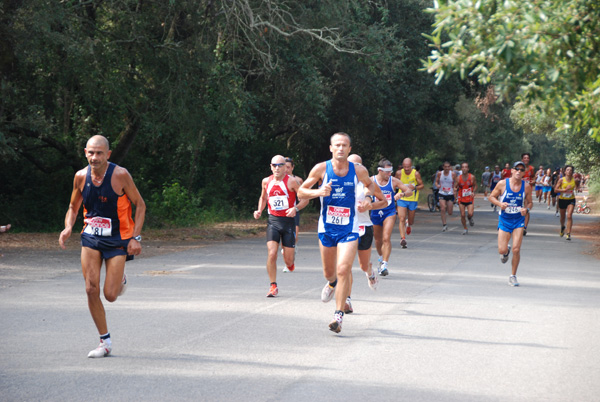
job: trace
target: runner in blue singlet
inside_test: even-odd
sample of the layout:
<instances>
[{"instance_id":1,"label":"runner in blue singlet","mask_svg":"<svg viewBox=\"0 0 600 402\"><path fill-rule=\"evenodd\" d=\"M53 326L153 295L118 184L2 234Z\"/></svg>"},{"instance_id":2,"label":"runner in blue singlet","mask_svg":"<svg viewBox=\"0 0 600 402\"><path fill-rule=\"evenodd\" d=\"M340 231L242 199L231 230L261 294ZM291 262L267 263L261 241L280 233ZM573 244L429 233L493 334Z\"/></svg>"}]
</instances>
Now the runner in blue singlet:
<instances>
[{"instance_id":1,"label":"runner in blue singlet","mask_svg":"<svg viewBox=\"0 0 600 402\"><path fill-rule=\"evenodd\" d=\"M321 297L323 302L331 301L335 292L336 300L336 308L333 321L329 325L330 330L337 333L341 331L344 307L350 288L350 278L352 265L356 255L358 243L358 227L356 197L357 185L360 180L376 198L383 201L385 199L379 188L371 180L365 167L348 163L348 158L351 148L351 139L347 133L335 133L330 140L331 160L317 164L311 171L308 177L298 190L298 198L303 199L321 198L321 207L318 227L321 256L323 264L324 276L328 281L322 290ZM311 188L320 181L322 185L316 189Z\"/></svg>"},{"instance_id":2,"label":"runner in blue singlet","mask_svg":"<svg viewBox=\"0 0 600 402\"><path fill-rule=\"evenodd\" d=\"M520 251L525 229L525 218L533 204L532 201L532 190L528 182L523 180L523 175L525 171L525 165L522 161L518 161L513 165L511 178L500 181L491 193L489 198L493 205L500 208L498 230L498 251L501 255L501 263L507 263L511 249L513 253L512 262L512 273L509 279L509 285L514 286L519 286L516 276L517 271L520 260ZM512 249L509 243L512 236Z\"/></svg>"}]
</instances>

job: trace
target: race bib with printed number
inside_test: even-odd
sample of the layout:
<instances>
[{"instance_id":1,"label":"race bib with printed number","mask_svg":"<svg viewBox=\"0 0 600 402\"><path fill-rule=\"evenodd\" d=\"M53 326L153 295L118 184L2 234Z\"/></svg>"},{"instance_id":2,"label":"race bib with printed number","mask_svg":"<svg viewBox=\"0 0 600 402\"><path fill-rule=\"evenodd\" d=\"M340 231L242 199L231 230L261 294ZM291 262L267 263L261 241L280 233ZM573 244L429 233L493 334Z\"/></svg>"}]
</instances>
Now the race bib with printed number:
<instances>
[{"instance_id":1,"label":"race bib with printed number","mask_svg":"<svg viewBox=\"0 0 600 402\"><path fill-rule=\"evenodd\" d=\"M563 193L563 198L567 199L568 198L573 198L573 191L566 191L564 192Z\"/></svg>"},{"instance_id":2,"label":"race bib with printed number","mask_svg":"<svg viewBox=\"0 0 600 402\"><path fill-rule=\"evenodd\" d=\"M87 218L83 221L87 224L83 232L94 236L112 236L112 222L110 218L100 217L94 217L92 218Z\"/></svg>"},{"instance_id":3,"label":"race bib with printed number","mask_svg":"<svg viewBox=\"0 0 600 402\"><path fill-rule=\"evenodd\" d=\"M442 187L440 192L445 193L443 194L448 194L452 193L452 188L450 187Z\"/></svg>"},{"instance_id":4,"label":"race bib with printed number","mask_svg":"<svg viewBox=\"0 0 600 402\"><path fill-rule=\"evenodd\" d=\"M365 234L366 230L364 225L359 225L359 237L361 237Z\"/></svg>"},{"instance_id":5,"label":"race bib with printed number","mask_svg":"<svg viewBox=\"0 0 600 402\"><path fill-rule=\"evenodd\" d=\"M269 203L272 210L276 211L285 210L289 209L289 205L287 196L271 196L273 197L269 197Z\"/></svg>"},{"instance_id":6,"label":"race bib with printed number","mask_svg":"<svg viewBox=\"0 0 600 402\"><path fill-rule=\"evenodd\" d=\"M469 189L463 189L462 192L462 197L468 197L472 195L472 193L471 188L467 188Z\"/></svg>"},{"instance_id":7,"label":"race bib with printed number","mask_svg":"<svg viewBox=\"0 0 600 402\"><path fill-rule=\"evenodd\" d=\"M386 200L387 198L388 206L391 205L392 201L392 194L388 193L384 193Z\"/></svg>"},{"instance_id":8,"label":"race bib with printed number","mask_svg":"<svg viewBox=\"0 0 600 402\"><path fill-rule=\"evenodd\" d=\"M521 212L521 207L517 206L510 205L505 209L505 213L510 214L520 214Z\"/></svg>"},{"instance_id":9,"label":"race bib with printed number","mask_svg":"<svg viewBox=\"0 0 600 402\"><path fill-rule=\"evenodd\" d=\"M350 216L351 212L350 208L333 206L328 206L326 217L326 223L337 225L348 225L350 221Z\"/></svg>"}]
</instances>

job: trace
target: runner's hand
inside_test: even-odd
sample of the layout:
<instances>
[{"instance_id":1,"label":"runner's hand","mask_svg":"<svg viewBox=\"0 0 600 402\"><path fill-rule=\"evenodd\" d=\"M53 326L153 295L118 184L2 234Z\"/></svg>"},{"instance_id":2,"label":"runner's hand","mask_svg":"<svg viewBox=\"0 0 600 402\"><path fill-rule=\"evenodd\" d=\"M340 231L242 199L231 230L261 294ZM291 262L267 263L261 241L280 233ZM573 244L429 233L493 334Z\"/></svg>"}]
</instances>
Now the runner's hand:
<instances>
[{"instance_id":1,"label":"runner's hand","mask_svg":"<svg viewBox=\"0 0 600 402\"><path fill-rule=\"evenodd\" d=\"M261 211L257 210L253 213L255 219L259 219L262 213Z\"/></svg>"},{"instance_id":2,"label":"runner's hand","mask_svg":"<svg viewBox=\"0 0 600 402\"><path fill-rule=\"evenodd\" d=\"M72 229L70 228L65 228L61 233L59 237L59 244L62 249L66 249L65 243L70 236L71 235Z\"/></svg>"},{"instance_id":3,"label":"runner's hand","mask_svg":"<svg viewBox=\"0 0 600 402\"><path fill-rule=\"evenodd\" d=\"M321 192L320 196L323 197L328 197L331 193L332 186L331 185L331 181L329 181L329 182L320 188Z\"/></svg>"},{"instance_id":4,"label":"runner's hand","mask_svg":"<svg viewBox=\"0 0 600 402\"><path fill-rule=\"evenodd\" d=\"M128 255L133 255L135 256L140 254L142 250L141 243L136 240L132 238L128 243L127 252Z\"/></svg>"}]
</instances>

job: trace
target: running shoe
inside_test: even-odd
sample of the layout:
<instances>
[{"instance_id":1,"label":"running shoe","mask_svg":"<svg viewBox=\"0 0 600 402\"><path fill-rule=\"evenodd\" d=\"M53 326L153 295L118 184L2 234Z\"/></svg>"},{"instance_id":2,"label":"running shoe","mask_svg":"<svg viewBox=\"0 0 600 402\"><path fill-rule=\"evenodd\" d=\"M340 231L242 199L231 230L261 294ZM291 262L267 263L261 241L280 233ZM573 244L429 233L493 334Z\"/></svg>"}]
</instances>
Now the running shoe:
<instances>
[{"instance_id":1,"label":"running shoe","mask_svg":"<svg viewBox=\"0 0 600 402\"><path fill-rule=\"evenodd\" d=\"M89 352L88 357L89 358L97 358L104 357L108 356L111 352L112 348L110 344L103 342L105 341L101 340L99 346L95 349Z\"/></svg>"},{"instance_id":2,"label":"running shoe","mask_svg":"<svg viewBox=\"0 0 600 402\"><path fill-rule=\"evenodd\" d=\"M345 303L344 312L345 314L349 314L353 313L353 310L351 302L351 298L349 297L348 296Z\"/></svg>"},{"instance_id":3,"label":"running shoe","mask_svg":"<svg viewBox=\"0 0 600 402\"><path fill-rule=\"evenodd\" d=\"M128 285L127 282L127 277L125 273L123 276L121 289L118 296L120 297L121 296L125 293Z\"/></svg>"},{"instance_id":4,"label":"running shoe","mask_svg":"<svg viewBox=\"0 0 600 402\"><path fill-rule=\"evenodd\" d=\"M402 237L400 244L402 248L407 248L407 243L405 239L403 238Z\"/></svg>"},{"instance_id":5,"label":"running shoe","mask_svg":"<svg viewBox=\"0 0 600 402\"><path fill-rule=\"evenodd\" d=\"M332 322L329 325L329 329L335 333L339 333L340 332L342 327L343 315L344 313L340 311L336 311L334 314L334 318Z\"/></svg>"},{"instance_id":6,"label":"running shoe","mask_svg":"<svg viewBox=\"0 0 600 402\"><path fill-rule=\"evenodd\" d=\"M503 254L501 257L501 261L503 264L507 262L511 249L511 245L508 245L508 249L506 254Z\"/></svg>"},{"instance_id":7,"label":"running shoe","mask_svg":"<svg viewBox=\"0 0 600 402\"><path fill-rule=\"evenodd\" d=\"M511 275L509 278L509 282L508 282L510 286L519 286L519 284L515 275Z\"/></svg>"},{"instance_id":8,"label":"running shoe","mask_svg":"<svg viewBox=\"0 0 600 402\"><path fill-rule=\"evenodd\" d=\"M524 227L523 236L526 236L527 234L527 229L525 228Z\"/></svg>"},{"instance_id":9,"label":"running shoe","mask_svg":"<svg viewBox=\"0 0 600 402\"><path fill-rule=\"evenodd\" d=\"M387 262L383 262L379 270L378 274L381 276L387 276L389 273L387 266Z\"/></svg>"},{"instance_id":10,"label":"running shoe","mask_svg":"<svg viewBox=\"0 0 600 402\"><path fill-rule=\"evenodd\" d=\"M373 269L372 274L370 277L365 271L365 275L367 276L368 281L368 285L370 289L374 291L377 289L378 283L378 276L376 271L374 270Z\"/></svg>"},{"instance_id":11,"label":"running shoe","mask_svg":"<svg viewBox=\"0 0 600 402\"><path fill-rule=\"evenodd\" d=\"M383 262L382 257L383 256L379 256L378 259L379 269L380 269Z\"/></svg>"},{"instance_id":12,"label":"running shoe","mask_svg":"<svg viewBox=\"0 0 600 402\"><path fill-rule=\"evenodd\" d=\"M331 287L329 283L330 282L327 282L322 291L321 298L322 302L326 303L330 301L335 293L335 287Z\"/></svg>"},{"instance_id":13,"label":"running shoe","mask_svg":"<svg viewBox=\"0 0 600 402\"><path fill-rule=\"evenodd\" d=\"M558 217L559 215L558 211L555 212L555 217Z\"/></svg>"},{"instance_id":14,"label":"running shoe","mask_svg":"<svg viewBox=\"0 0 600 402\"><path fill-rule=\"evenodd\" d=\"M474 221L473 217L469 217L469 220L468 218L470 226L474 226Z\"/></svg>"},{"instance_id":15,"label":"running shoe","mask_svg":"<svg viewBox=\"0 0 600 402\"><path fill-rule=\"evenodd\" d=\"M571 241L571 237L570 233L567 233L566 236L566 240Z\"/></svg>"},{"instance_id":16,"label":"running shoe","mask_svg":"<svg viewBox=\"0 0 600 402\"><path fill-rule=\"evenodd\" d=\"M283 270L284 273L291 272L288 268L289 267L284 267Z\"/></svg>"},{"instance_id":17,"label":"running shoe","mask_svg":"<svg viewBox=\"0 0 600 402\"><path fill-rule=\"evenodd\" d=\"M274 297L278 295L278 288L276 284L271 284L270 287L270 289L267 295L267 297Z\"/></svg>"},{"instance_id":18,"label":"running shoe","mask_svg":"<svg viewBox=\"0 0 600 402\"><path fill-rule=\"evenodd\" d=\"M406 228L406 234L409 235L410 235L412 231L411 226L407 225Z\"/></svg>"},{"instance_id":19,"label":"running shoe","mask_svg":"<svg viewBox=\"0 0 600 402\"><path fill-rule=\"evenodd\" d=\"M468 229L464 229L462 233L462 235L467 235L468 233Z\"/></svg>"},{"instance_id":20,"label":"running shoe","mask_svg":"<svg viewBox=\"0 0 600 402\"><path fill-rule=\"evenodd\" d=\"M565 226L561 226L560 235L560 237L563 237L565 233L564 232Z\"/></svg>"},{"instance_id":21,"label":"running shoe","mask_svg":"<svg viewBox=\"0 0 600 402\"><path fill-rule=\"evenodd\" d=\"M442 230L442 232L446 232L448 228L447 225L443 225Z\"/></svg>"},{"instance_id":22,"label":"running shoe","mask_svg":"<svg viewBox=\"0 0 600 402\"><path fill-rule=\"evenodd\" d=\"M548 205L547 207L548 211L550 209L550 205Z\"/></svg>"},{"instance_id":23,"label":"running shoe","mask_svg":"<svg viewBox=\"0 0 600 402\"><path fill-rule=\"evenodd\" d=\"M288 267L286 266L283 271L284 272L293 272L295 269L295 264L292 264L294 265Z\"/></svg>"}]
</instances>

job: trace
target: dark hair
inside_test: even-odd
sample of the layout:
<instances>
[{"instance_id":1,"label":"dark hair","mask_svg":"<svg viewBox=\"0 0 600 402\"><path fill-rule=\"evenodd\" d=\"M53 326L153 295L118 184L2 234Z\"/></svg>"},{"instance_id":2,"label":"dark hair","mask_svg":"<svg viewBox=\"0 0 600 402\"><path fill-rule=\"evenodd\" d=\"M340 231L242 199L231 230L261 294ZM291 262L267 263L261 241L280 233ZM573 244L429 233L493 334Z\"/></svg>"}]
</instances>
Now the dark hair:
<instances>
[{"instance_id":1,"label":"dark hair","mask_svg":"<svg viewBox=\"0 0 600 402\"><path fill-rule=\"evenodd\" d=\"M293 159L289 157L285 157L285 162L287 163L291 163L292 166L294 166L294 162Z\"/></svg>"},{"instance_id":2,"label":"dark hair","mask_svg":"<svg viewBox=\"0 0 600 402\"><path fill-rule=\"evenodd\" d=\"M531 154L527 152L521 154L521 158L522 158L526 155L530 157L531 159Z\"/></svg>"},{"instance_id":3,"label":"dark hair","mask_svg":"<svg viewBox=\"0 0 600 402\"><path fill-rule=\"evenodd\" d=\"M378 162L378 167L381 168L385 168L387 166L392 166L393 168L393 164L388 160L389 159L383 158Z\"/></svg>"}]
</instances>

